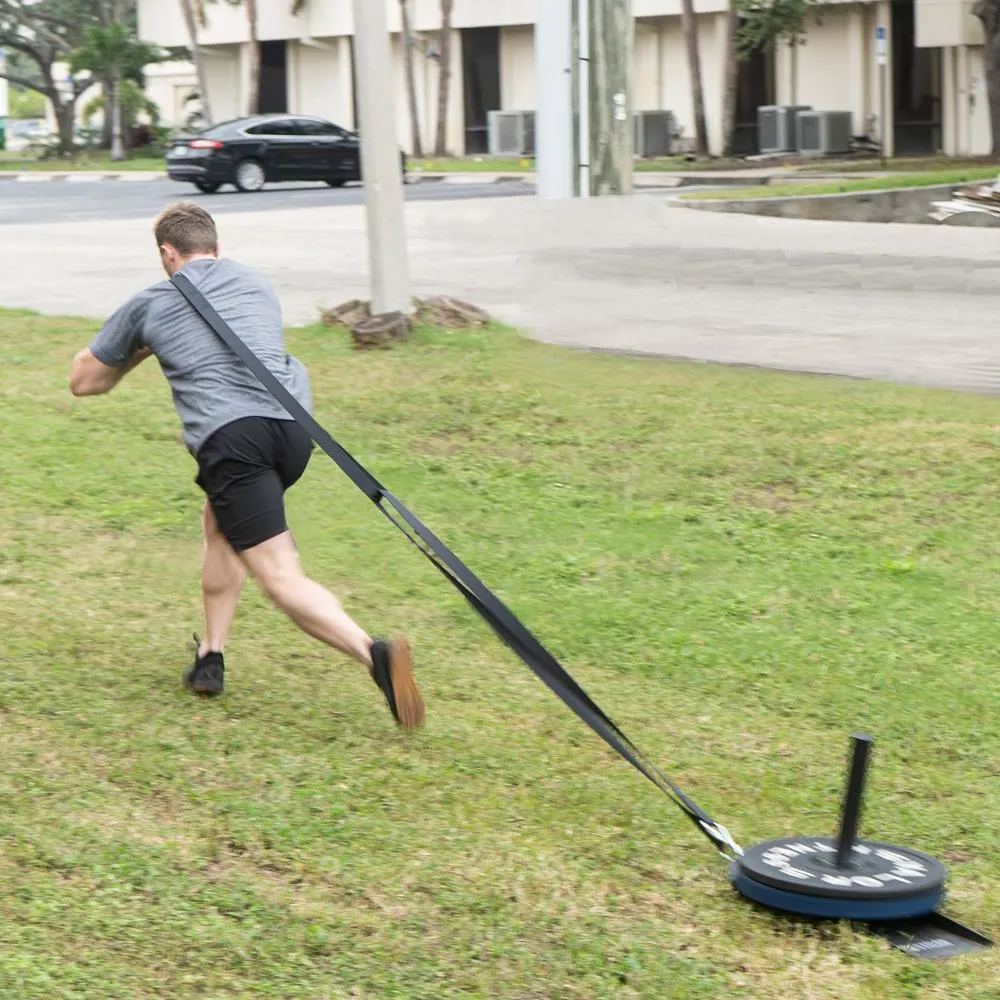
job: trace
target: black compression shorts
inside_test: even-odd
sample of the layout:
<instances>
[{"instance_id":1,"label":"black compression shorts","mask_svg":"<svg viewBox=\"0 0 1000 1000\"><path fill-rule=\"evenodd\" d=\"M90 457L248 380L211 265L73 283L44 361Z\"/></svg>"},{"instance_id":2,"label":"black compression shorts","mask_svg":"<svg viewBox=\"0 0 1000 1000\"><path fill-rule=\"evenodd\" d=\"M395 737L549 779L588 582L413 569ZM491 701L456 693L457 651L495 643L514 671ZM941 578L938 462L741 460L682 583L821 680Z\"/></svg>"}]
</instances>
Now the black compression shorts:
<instances>
[{"instance_id":1,"label":"black compression shorts","mask_svg":"<svg viewBox=\"0 0 1000 1000\"><path fill-rule=\"evenodd\" d=\"M196 482L206 494L222 534L237 552L244 551L285 532L287 528L283 494L301 478L308 464L312 449L312 439L295 421L258 417L236 420L214 432L202 446L197 455L199 470Z\"/></svg>"}]
</instances>

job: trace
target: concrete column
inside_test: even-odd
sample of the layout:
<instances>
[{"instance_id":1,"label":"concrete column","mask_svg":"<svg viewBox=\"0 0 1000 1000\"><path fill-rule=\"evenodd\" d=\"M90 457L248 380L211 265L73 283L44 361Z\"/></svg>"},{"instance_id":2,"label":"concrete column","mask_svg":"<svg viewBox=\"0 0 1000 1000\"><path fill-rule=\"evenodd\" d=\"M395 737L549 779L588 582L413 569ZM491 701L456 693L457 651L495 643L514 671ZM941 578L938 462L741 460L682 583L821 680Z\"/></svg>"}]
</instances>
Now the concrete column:
<instances>
[{"instance_id":1,"label":"concrete column","mask_svg":"<svg viewBox=\"0 0 1000 1000\"><path fill-rule=\"evenodd\" d=\"M870 64L867 42L865 16L861 6L852 6L847 14L848 58L846 69L847 83L847 98L844 109L852 112L855 134L863 134L867 124Z\"/></svg>"},{"instance_id":2,"label":"concrete column","mask_svg":"<svg viewBox=\"0 0 1000 1000\"><path fill-rule=\"evenodd\" d=\"M955 53L956 57L957 78L956 101L958 132L958 156L968 156L972 150L972 115L969 109L969 48L964 45L959 45Z\"/></svg>"},{"instance_id":3,"label":"concrete column","mask_svg":"<svg viewBox=\"0 0 1000 1000\"><path fill-rule=\"evenodd\" d=\"M941 90L942 104L942 140L943 150L946 155L952 156L956 155L958 146L957 139L957 105L955 81L956 66L955 49L949 46L942 49L942 86Z\"/></svg>"},{"instance_id":4,"label":"concrete column","mask_svg":"<svg viewBox=\"0 0 1000 1000\"><path fill-rule=\"evenodd\" d=\"M353 89L351 39L347 35L337 39L335 56L337 68L337 95L339 120L343 121L346 127L357 130L358 126L354 113L354 98Z\"/></svg>"},{"instance_id":5,"label":"concrete column","mask_svg":"<svg viewBox=\"0 0 1000 1000\"><path fill-rule=\"evenodd\" d=\"M249 114L249 100L251 85L251 46L249 42L239 43L238 54L238 76L237 105L240 115Z\"/></svg>"},{"instance_id":6,"label":"concrete column","mask_svg":"<svg viewBox=\"0 0 1000 1000\"><path fill-rule=\"evenodd\" d=\"M886 89L884 115L886 121L882 121L883 109L879 106L879 133L882 138L884 154L889 157L895 154L894 131L894 101L893 78L894 71L893 58L892 5L890 0L879 0L876 12L876 25L886 28L887 62L885 68ZM876 93L880 94L878 73L882 69L876 65Z\"/></svg>"},{"instance_id":7,"label":"concrete column","mask_svg":"<svg viewBox=\"0 0 1000 1000\"><path fill-rule=\"evenodd\" d=\"M463 41L461 29L453 29L451 41L451 80L446 131L449 149L461 156L465 151L465 118ZM434 94L435 110L437 106L437 90Z\"/></svg>"},{"instance_id":8,"label":"concrete column","mask_svg":"<svg viewBox=\"0 0 1000 1000\"><path fill-rule=\"evenodd\" d=\"M303 105L303 83L302 79L303 69L301 55L302 47L299 42L289 39L286 43L286 81L289 109L295 111L299 110Z\"/></svg>"}]
</instances>

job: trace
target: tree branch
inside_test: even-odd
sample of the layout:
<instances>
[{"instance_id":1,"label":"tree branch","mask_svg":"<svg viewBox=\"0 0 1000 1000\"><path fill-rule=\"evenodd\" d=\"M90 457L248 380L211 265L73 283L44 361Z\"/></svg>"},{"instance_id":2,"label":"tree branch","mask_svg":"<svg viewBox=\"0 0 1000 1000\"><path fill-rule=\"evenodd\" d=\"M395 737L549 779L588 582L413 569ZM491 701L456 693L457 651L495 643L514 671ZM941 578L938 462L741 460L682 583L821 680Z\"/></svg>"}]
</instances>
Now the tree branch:
<instances>
[{"instance_id":1,"label":"tree branch","mask_svg":"<svg viewBox=\"0 0 1000 1000\"><path fill-rule=\"evenodd\" d=\"M47 87L43 81L35 81L5 72L0 72L0 78L15 86L35 91L49 97L52 91Z\"/></svg>"}]
</instances>

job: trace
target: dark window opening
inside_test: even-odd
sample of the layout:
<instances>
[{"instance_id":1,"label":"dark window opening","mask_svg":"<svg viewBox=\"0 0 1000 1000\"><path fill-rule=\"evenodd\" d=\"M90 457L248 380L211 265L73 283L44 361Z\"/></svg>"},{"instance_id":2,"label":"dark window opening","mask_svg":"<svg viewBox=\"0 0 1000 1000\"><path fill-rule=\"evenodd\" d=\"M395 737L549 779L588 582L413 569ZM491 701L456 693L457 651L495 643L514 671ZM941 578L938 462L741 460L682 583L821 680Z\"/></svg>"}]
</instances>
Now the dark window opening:
<instances>
[{"instance_id":1,"label":"dark window opening","mask_svg":"<svg viewBox=\"0 0 1000 1000\"><path fill-rule=\"evenodd\" d=\"M489 152L488 112L501 109L500 52L500 37L499 28L466 29L462 31L466 154L481 154Z\"/></svg>"},{"instance_id":2,"label":"dark window opening","mask_svg":"<svg viewBox=\"0 0 1000 1000\"><path fill-rule=\"evenodd\" d=\"M287 80L287 49L285 40L260 42L260 84L259 113L288 113Z\"/></svg>"}]
</instances>

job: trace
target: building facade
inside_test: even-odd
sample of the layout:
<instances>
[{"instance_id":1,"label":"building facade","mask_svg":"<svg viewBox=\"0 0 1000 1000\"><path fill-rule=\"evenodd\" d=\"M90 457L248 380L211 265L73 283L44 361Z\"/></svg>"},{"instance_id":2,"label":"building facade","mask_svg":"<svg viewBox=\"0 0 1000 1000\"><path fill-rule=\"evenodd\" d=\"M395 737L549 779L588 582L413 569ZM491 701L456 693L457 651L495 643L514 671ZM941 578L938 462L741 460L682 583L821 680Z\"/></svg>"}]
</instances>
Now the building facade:
<instances>
[{"instance_id":1,"label":"building facade","mask_svg":"<svg viewBox=\"0 0 1000 1000\"><path fill-rule=\"evenodd\" d=\"M737 116L738 147L743 153L756 151L756 107L767 104L804 104L821 111L850 111L854 134L884 135L889 155L978 155L990 152L991 134L985 85L983 33L968 0L874 0L817 5L808 15L803 45L756 53L741 64ZM536 109L534 23L537 0L455 0L451 50L452 82L447 118L448 150L466 154L487 152L487 114L493 110L528 111ZM307 0L301 13L293 17L291 0L258 0L261 59L261 110L317 114L355 128L352 0ZM671 110L684 137L694 134L691 89L682 30L680 0L632 0L635 18L633 110ZM213 117L219 121L246 113L249 89L248 26L242 9L219 3L209 6L209 25L199 32ZM437 120L441 17L439 0L410 0L420 127L425 150L433 141ZM721 150L727 0L695 0L710 146L715 154ZM183 121L186 98L197 88L193 68L182 63L150 72L150 92L168 123ZM178 2L139 0L141 37L164 46L184 46L189 42ZM394 78L386 82L386 95L396 102L401 145L413 149L406 95L399 1L385 0L392 39ZM884 68L879 62L878 30L884 35Z\"/></svg>"}]
</instances>

